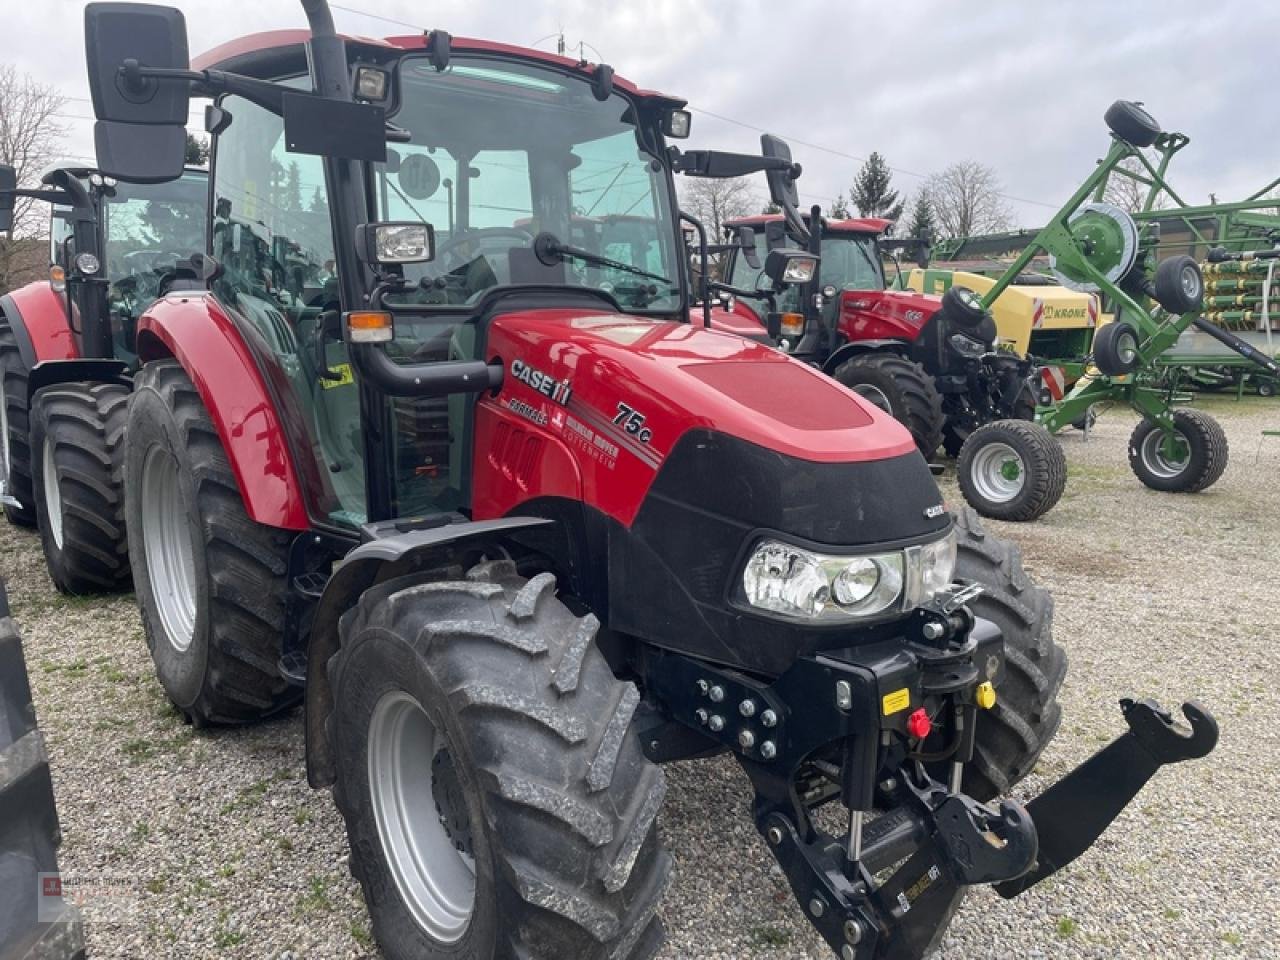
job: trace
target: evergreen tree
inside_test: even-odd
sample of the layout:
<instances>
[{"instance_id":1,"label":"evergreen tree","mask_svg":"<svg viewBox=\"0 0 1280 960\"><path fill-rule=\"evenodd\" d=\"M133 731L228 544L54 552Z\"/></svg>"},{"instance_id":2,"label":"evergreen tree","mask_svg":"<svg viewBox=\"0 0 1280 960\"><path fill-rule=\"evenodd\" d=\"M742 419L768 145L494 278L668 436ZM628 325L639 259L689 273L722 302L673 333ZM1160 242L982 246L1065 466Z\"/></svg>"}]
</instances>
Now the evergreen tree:
<instances>
[{"instance_id":1,"label":"evergreen tree","mask_svg":"<svg viewBox=\"0 0 1280 960\"><path fill-rule=\"evenodd\" d=\"M832 219L848 219L851 215L848 199L842 193L835 198L827 212L827 216Z\"/></svg>"},{"instance_id":2,"label":"evergreen tree","mask_svg":"<svg viewBox=\"0 0 1280 960\"><path fill-rule=\"evenodd\" d=\"M898 191L891 189L891 172L885 159L877 152L873 152L857 175L851 189L851 198L861 216L898 220L902 216L904 205L899 199Z\"/></svg>"},{"instance_id":3,"label":"evergreen tree","mask_svg":"<svg viewBox=\"0 0 1280 960\"><path fill-rule=\"evenodd\" d=\"M761 211L762 214L778 214L782 212L782 208L771 200L769 200L763 207Z\"/></svg>"},{"instance_id":4,"label":"evergreen tree","mask_svg":"<svg viewBox=\"0 0 1280 960\"><path fill-rule=\"evenodd\" d=\"M188 133L185 139L185 149L184 164L188 166L201 167L207 166L209 155L209 145L207 141L200 139Z\"/></svg>"},{"instance_id":5,"label":"evergreen tree","mask_svg":"<svg viewBox=\"0 0 1280 960\"><path fill-rule=\"evenodd\" d=\"M898 231L897 235L910 238L934 238L937 234L937 222L930 197L926 191L922 190L916 195L910 218L905 231Z\"/></svg>"}]
</instances>

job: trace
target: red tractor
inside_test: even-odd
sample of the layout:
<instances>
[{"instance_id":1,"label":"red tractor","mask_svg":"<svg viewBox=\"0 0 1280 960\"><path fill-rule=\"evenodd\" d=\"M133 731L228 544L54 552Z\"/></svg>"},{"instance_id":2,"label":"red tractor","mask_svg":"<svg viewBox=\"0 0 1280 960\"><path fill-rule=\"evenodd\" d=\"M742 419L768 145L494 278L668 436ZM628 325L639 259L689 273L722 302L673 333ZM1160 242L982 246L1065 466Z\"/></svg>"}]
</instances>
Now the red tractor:
<instances>
[{"instance_id":1,"label":"red tractor","mask_svg":"<svg viewBox=\"0 0 1280 960\"><path fill-rule=\"evenodd\" d=\"M949 457L957 457L972 435L976 439L965 462L980 474L973 479L988 486L1012 483L1008 495L994 494L976 504L984 514L1004 519L1033 520L1057 503L1065 483L1065 458L1053 437L1034 425L1039 370L1033 361L998 347L995 322L973 291L956 286L940 297L887 287L881 238L892 222L876 218L827 220L816 205L805 215L796 209L795 174L782 170L770 175L771 196L782 211L727 222L723 282L710 285L722 298L711 308L711 325L775 344L786 353L817 367L907 425L924 457L931 458L941 444ZM818 271L808 282L778 293L760 285L762 262L768 251L796 244L821 257ZM790 149L780 140L766 134L762 139L765 155L790 160ZM1026 475L1003 479L1010 458L989 455L1013 448ZM989 459L997 470L981 469Z\"/></svg>"},{"instance_id":2,"label":"red tractor","mask_svg":"<svg viewBox=\"0 0 1280 960\"><path fill-rule=\"evenodd\" d=\"M308 780L334 792L380 946L387 957L644 958L662 942L658 908L672 861L655 831L667 761L730 752L748 773L757 827L815 927L844 960L921 957L938 941L968 884L997 883L1011 896L1083 853L1161 763L1209 752L1217 730L1195 706L1188 736L1150 701L1125 706L1130 731L1028 808L994 798L1027 773L1057 728L1065 656L1050 636L1051 600L1023 576L1013 549L948 511L907 431L859 397L772 348L688 323L689 290L673 173L715 177L776 167L771 159L675 148L690 126L683 100L639 88L600 65L434 31L380 40L339 38L324 0L304 0L311 30L248 36L189 62L179 11L140 4L89 4L85 40L103 171L158 181L179 173L189 91L217 98L206 118L214 136L209 245L190 282L158 299L138 321L139 358L124 444L126 513L137 598L160 684L193 724L244 724L305 701ZM809 277L813 255L783 247L769 252L764 273L776 289ZM627 216L625 241L599 245L577 222ZM811 813L837 799L849 809L846 831L824 834Z\"/></svg>"},{"instance_id":3,"label":"red tractor","mask_svg":"<svg viewBox=\"0 0 1280 960\"><path fill-rule=\"evenodd\" d=\"M50 203L50 275L0 297L0 499L10 523L39 527L50 576L60 590L72 594L128 589L129 576L118 448L137 358L134 348L137 322L144 308L178 277L184 258L203 248L207 183L205 171L190 169L176 180L152 185L119 182L82 163L61 163L44 174L40 188L18 189L12 167L0 167L0 229L9 229L16 198L24 197Z\"/></svg>"}]
</instances>

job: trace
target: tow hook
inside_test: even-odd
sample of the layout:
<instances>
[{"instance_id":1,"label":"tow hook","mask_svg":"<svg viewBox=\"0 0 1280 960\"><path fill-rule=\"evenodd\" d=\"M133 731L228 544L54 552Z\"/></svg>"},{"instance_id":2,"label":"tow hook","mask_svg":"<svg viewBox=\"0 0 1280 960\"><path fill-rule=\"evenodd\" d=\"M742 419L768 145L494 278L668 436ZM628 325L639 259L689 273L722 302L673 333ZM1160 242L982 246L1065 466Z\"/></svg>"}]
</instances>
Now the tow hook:
<instances>
[{"instance_id":1,"label":"tow hook","mask_svg":"<svg viewBox=\"0 0 1280 960\"><path fill-rule=\"evenodd\" d=\"M1129 730L1030 802L1027 808L1041 841L1037 865L1024 875L995 887L1004 898L1011 898L1066 866L1088 849L1162 766L1208 755L1216 745L1219 733L1217 722L1206 709L1194 701L1185 702L1181 709L1191 728L1185 732L1167 711L1154 701L1124 699L1119 702Z\"/></svg>"}]
</instances>

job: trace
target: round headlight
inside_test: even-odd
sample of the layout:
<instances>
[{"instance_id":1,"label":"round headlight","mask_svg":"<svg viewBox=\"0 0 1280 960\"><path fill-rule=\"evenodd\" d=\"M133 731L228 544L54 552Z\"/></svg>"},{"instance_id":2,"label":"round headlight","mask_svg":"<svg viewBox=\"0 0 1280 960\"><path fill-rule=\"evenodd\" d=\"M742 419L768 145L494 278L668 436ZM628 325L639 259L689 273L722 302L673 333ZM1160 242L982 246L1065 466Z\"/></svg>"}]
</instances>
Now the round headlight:
<instances>
[{"instance_id":1,"label":"round headlight","mask_svg":"<svg viewBox=\"0 0 1280 960\"><path fill-rule=\"evenodd\" d=\"M836 287L829 284L824 286L821 292L824 297L829 300L834 298L838 292Z\"/></svg>"},{"instance_id":2,"label":"round headlight","mask_svg":"<svg viewBox=\"0 0 1280 960\"><path fill-rule=\"evenodd\" d=\"M87 252L82 252L75 257L75 265L77 269L81 274L90 275L96 274L100 268L100 263L97 257L91 253Z\"/></svg>"},{"instance_id":3,"label":"round headlight","mask_svg":"<svg viewBox=\"0 0 1280 960\"><path fill-rule=\"evenodd\" d=\"M865 558L858 558L851 561L833 578L832 585L833 594L837 602L843 606L852 606L862 602L875 590L880 578L879 566L872 560Z\"/></svg>"}]
</instances>

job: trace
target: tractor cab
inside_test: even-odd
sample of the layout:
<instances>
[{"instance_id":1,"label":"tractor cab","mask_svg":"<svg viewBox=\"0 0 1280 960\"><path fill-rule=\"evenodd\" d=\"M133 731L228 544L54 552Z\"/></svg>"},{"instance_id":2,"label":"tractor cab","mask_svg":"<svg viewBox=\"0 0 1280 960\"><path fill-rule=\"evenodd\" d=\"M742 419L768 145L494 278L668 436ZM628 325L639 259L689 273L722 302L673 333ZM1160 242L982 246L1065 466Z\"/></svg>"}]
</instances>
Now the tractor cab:
<instances>
[{"instance_id":1,"label":"tractor cab","mask_svg":"<svg viewBox=\"0 0 1280 960\"><path fill-rule=\"evenodd\" d=\"M0 193L50 202L49 284L62 302L65 325L72 316L76 322L68 324L83 357L115 357L132 365L134 326L143 309L160 294L163 281L176 273L179 263L204 247L207 173L189 167L176 180L155 184L129 183L105 176L89 163L71 160L51 164L41 176L41 188L26 190L0 188Z\"/></svg>"}]
</instances>

